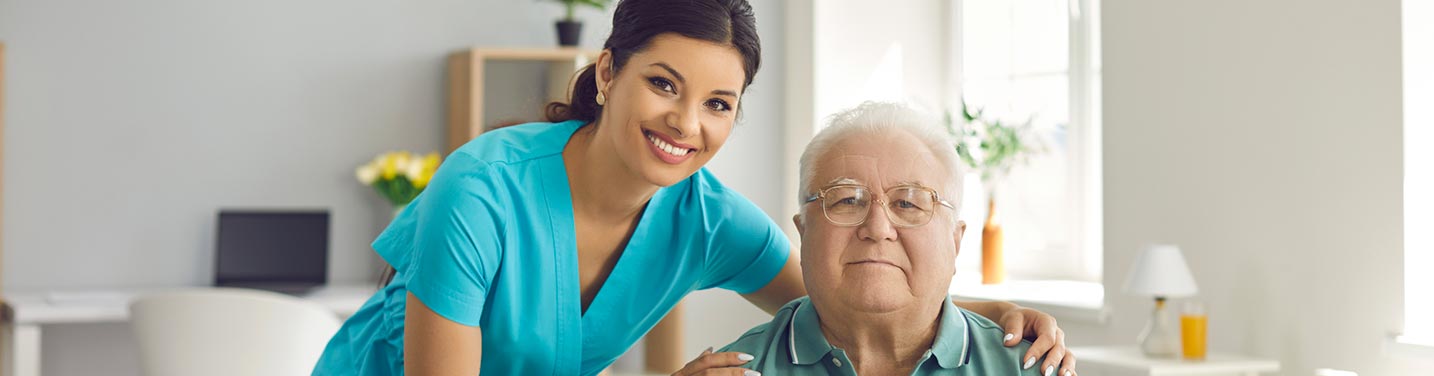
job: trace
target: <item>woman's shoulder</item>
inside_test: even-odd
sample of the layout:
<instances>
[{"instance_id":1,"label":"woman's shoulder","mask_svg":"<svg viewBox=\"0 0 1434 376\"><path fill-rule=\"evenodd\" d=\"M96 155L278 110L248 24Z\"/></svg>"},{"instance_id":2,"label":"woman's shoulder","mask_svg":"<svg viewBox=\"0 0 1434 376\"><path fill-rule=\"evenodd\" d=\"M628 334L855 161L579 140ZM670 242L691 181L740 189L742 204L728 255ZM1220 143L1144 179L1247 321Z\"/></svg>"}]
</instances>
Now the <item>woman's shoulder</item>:
<instances>
[{"instance_id":1,"label":"woman's shoulder","mask_svg":"<svg viewBox=\"0 0 1434 376\"><path fill-rule=\"evenodd\" d=\"M479 161L490 163L515 163L560 154L571 136L584 122L575 120L560 122L534 122L503 127L485 132L454 151L455 155L465 155Z\"/></svg>"},{"instance_id":2,"label":"woman's shoulder","mask_svg":"<svg viewBox=\"0 0 1434 376\"><path fill-rule=\"evenodd\" d=\"M754 221L758 224L767 217L760 207L736 189L723 183L715 174L703 166L690 177L669 188L681 193L668 196L679 198L678 206L688 209L690 214L695 214L706 218L708 222L741 222Z\"/></svg>"}]
</instances>

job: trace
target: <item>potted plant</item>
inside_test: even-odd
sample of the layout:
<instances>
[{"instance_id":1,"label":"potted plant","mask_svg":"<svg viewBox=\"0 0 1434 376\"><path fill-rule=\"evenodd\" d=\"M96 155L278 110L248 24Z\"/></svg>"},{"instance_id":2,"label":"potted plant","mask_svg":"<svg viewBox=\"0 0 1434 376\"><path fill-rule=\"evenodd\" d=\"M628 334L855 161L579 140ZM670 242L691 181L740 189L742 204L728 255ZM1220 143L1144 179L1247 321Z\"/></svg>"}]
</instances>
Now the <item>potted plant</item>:
<instances>
[{"instance_id":1,"label":"potted plant","mask_svg":"<svg viewBox=\"0 0 1434 376\"><path fill-rule=\"evenodd\" d=\"M980 174L983 186L988 194L988 210L982 232L982 284L994 284L1004 282L1005 272L1003 258L1003 230L996 215L995 203L999 185L1014 167L1027 163L1030 157L1046 151L1032 128L1032 119L1016 124L986 117L980 108L972 110L963 100L960 123L956 122L950 112L946 112L945 121L948 131L957 139L956 151L963 162L975 172Z\"/></svg>"},{"instance_id":2,"label":"potted plant","mask_svg":"<svg viewBox=\"0 0 1434 376\"><path fill-rule=\"evenodd\" d=\"M590 6L599 10L605 10L611 0L555 0L564 4L565 10L565 17L555 22L560 46L569 47L578 46L582 23L575 16L576 8L581 5Z\"/></svg>"}]
</instances>

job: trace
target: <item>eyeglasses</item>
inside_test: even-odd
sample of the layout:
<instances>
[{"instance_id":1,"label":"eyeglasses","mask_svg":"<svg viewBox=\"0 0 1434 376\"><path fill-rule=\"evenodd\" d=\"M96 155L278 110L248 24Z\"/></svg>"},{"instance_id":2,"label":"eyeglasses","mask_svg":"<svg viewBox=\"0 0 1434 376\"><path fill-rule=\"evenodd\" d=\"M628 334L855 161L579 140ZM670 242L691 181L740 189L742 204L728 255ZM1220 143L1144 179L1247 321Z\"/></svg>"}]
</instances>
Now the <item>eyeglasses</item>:
<instances>
[{"instance_id":1,"label":"eyeglasses","mask_svg":"<svg viewBox=\"0 0 1434 376\"><path fill-rule=\"evenodd\" d=\"M955 210L952 204L942 199L934 189L917 185L898 186L885 191L886 200L878 199L865 186L845 184L828 187L804 199L803 204L821 201L824 215L833 224L844 226L857 226L863 224L868 216L870 204L874 201L882 206L888 217L896 227L915 227L928 224L938 204Z\"/></svg>"}]
</instances>

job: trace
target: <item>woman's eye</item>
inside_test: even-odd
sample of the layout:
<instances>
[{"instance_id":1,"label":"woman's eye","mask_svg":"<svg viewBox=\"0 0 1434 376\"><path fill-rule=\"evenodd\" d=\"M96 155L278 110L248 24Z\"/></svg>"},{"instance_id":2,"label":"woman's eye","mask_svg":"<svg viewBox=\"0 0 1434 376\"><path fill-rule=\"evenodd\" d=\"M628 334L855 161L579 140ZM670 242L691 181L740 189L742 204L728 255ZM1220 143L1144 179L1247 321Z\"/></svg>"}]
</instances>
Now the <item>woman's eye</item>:
<instances>
[{"instance_id":1,"label":"woman's eye","mask_svg":"<svg viewBox=\"0 0 1434 376\"><path fill-rule=\"evenodd\" d=\"M895 204L898 208L903 209L915 209L920 207L909 201L903 200L897 200Z\"/></svg>"},{"instance_id":2,"label":"woman's eye","mask_svg":"<svg viewBox=\"0 0 1434 376\"><path fill-rule=\"evenodd\" d=\"M654 77L649 79L650 84L662 91L671 93L675 93L675 87L671 82L666 79L659 77Z\"/></svg>"},{"instance_id":3,"label":"woman's eye","mask_svg":"<svg viewBox=\"0 0 1434 376\"><path fill-rule=\"evenodd\" d=\"M726 101L718 99L713 99L706 102L709 109L720 112L725 112L731 110L731 107Z\"/></svg>"}]
</instances>

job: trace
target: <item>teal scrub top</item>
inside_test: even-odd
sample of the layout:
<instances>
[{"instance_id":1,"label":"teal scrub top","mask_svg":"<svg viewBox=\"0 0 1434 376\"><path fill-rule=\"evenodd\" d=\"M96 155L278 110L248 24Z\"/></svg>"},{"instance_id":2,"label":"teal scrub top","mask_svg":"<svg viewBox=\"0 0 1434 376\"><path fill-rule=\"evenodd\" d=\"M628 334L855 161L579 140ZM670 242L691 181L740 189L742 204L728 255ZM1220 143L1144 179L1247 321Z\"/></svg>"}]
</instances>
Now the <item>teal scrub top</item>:
<instances>
[{"instance_id":1,"label":"teal scrub top","mask_svg":"<svg viewBox=\"0 0 1434 376\"><path fill-rule=\"evenodd\" d=\"M328 344L313 373L317 375L400 375L403 370L403 337L406 294L410 292L436 313L459 324L482 327L482 374L489 375L594 375L603 370L655 325L682 297L695 290L717 287L748 294L766 285L783 267L790 251L788 239L768 216L746 198L721 184L705 167L676 184L658 189L647 205L623 253L586 312L582 312L572 201L561 151L582 122L570 121L559 123L531 123L489 131L455 151L440 166L427 189L406 208L372 244L377 253L398 271L393 281L370 298L341 328Z\"/></svg>"}]
</instances>

